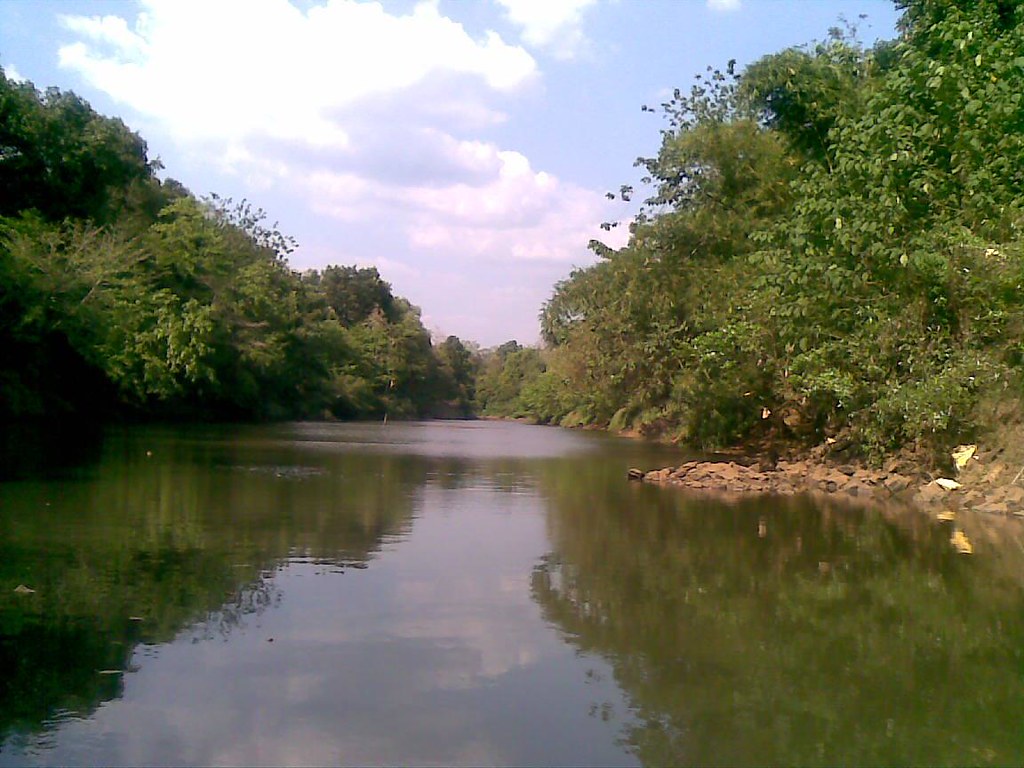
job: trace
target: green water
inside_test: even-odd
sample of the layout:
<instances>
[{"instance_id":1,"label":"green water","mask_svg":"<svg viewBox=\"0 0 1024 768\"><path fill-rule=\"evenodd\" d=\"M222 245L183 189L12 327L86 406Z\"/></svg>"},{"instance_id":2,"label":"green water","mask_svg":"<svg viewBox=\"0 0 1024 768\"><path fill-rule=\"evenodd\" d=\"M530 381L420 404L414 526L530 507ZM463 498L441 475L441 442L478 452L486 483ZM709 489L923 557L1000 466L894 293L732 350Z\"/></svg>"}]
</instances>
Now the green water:
<instances>
[{"instance_id":1,"label":"green water","mask_svg":"<svg viewBox=\"0 0 1024 768\"><path fill-rule=\"evenodd\" d=\"M729 503L624 481L627 467L675 464L684 458L671 449L599 435L512 424L434 423L120 429L84 436L72 446L59 436L6 435L0 489L0 765L343 765L1022 764L1024 753L1024 537L1013 521L973 521L974 556L958 555L949 543L950 529L918 514L826 506L802 499L751 498Z\"/></svg>"}]
</instances>

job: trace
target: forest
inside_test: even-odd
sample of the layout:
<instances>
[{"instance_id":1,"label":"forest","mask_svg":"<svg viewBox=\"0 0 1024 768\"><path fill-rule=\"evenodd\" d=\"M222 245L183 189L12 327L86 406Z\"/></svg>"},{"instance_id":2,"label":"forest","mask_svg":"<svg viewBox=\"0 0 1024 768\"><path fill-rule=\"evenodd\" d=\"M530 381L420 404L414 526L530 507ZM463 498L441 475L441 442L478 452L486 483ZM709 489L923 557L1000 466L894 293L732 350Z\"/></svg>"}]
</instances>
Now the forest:
<instances>
[{"instance_id":1,"label":"forest","mask_svg":"<svg viewBox=\"0 0 1024 768\"><path fill-rule=\"evenodd\" d=\"M631 225L629 243L618 251L592 241L598 260L559 282L541 313L544 349L499 348L485 364L476 387L482 412L572 426L588 425L658 435L708 449L738 445L829 445L876 460L900 450L933 457L1000 424L1018 422L1024 357L1024 5L1008 0L900 0L898 39L864 47L851 23L832 30L825 41L770 54L741 69L733 61L703 73L658 108L643 106L664 119L658 153L636 160L649 194ZM625 185L615 196L629 201L635 190Z\"/></svg>"},{"instance_id":2,"label":"forest","mask_svg":"<svg viewBox=\"0 0 1024 768\"><path fill-rule=\"evenodd\" d=\"M824 41L772 53L740 69L733 60L700 74L659 107L641 107L661 119L660 148L635 162L643 173L639 191L626 184L608 197L643 201L620 250L592 240L596 261L559 281L541 312L542 347L510 342L484 352L454 336L434 344L415 307L395 294L374 268L335 266L299 273L287 265L295 243L250 202L194 195L148 158L145 141L117 119L101 116L73 93L0 79L0 421L40 417L241 419L484 416L636 432L710 449L778 444L841 446L874 460L904 449L933 457L1000 424L1018 423L1024 362L1024 6L1010 0L901 0L898 38L864 47L851 23L831 30Z\"/></svg>"},{"instance_id":3,"label":"forest","mask_svg":"<svg viewBox=\"0 0 1024 768\"><path fill-rule=\"evenodd\" d=\"M160 180L160 163L148 159L146 142L117 119L101 116L75 94L10 80L0 71L0 349L0 421L39 419L246 419L395 417L468 415L472 398L471 351L454 335L434 346L416 307L394 293L374 267L334 266L298 273L286 261L296 244L251 203L213 196L199 198L173 179Z\"/></svg>"}]
</instances>

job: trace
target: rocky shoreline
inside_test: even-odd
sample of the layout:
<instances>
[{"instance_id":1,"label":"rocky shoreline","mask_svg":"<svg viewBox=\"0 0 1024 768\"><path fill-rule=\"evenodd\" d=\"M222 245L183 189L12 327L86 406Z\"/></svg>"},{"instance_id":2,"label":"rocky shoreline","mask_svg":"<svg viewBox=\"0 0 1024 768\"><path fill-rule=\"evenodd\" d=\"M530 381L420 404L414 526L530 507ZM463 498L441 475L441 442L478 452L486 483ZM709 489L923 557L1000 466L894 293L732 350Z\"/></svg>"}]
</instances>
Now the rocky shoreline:
<instances>
[{"instance_id":1,"label":"rocky shoreline","mask_svg":"<svg viewBox=\"0 0 1024 768\"><path fill-rule=\"evenodd\" d=\"M648 471L629 469L629 479L711 493L744 494L759 493L788 495L800 493L817 493L853 501L871 503L892 502L938 510L939 517L968 509L991 514L1024 518L1024 488L1020 485L1024 472L1001 461L998 452L983 453L978 452L957 472L948 476L904 469L894 462L879 470L848 464L831 464L813 459L767 462L752 460L713 461L691 461L678 466Z\"/></svg>"}]
</instances>

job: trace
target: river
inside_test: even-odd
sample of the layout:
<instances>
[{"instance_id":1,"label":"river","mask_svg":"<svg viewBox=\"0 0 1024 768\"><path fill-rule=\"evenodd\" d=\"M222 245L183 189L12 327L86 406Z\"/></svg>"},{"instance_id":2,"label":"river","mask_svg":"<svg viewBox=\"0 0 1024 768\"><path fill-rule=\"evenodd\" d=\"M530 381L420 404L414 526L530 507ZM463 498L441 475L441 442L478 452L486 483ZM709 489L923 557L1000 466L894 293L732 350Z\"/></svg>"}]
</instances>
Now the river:
<instances>
[{"instance_id":1,"label":"river","mask_svg":"<svg viewBox=\"0 0 1024 768\"><path fill-rule=\"evenodd\" d=\"M970 557L950 547L950 528L919 513L852 507L804 498L717 498L626 482L626 469L680 463L685 457L672 448L598 434L497 422L114 427L68 440L6 439L0 491L0 765L871 765L1022 764L1024 751L1024 537L1012 521L978 525Z\"/></svg>"}]
</instances>

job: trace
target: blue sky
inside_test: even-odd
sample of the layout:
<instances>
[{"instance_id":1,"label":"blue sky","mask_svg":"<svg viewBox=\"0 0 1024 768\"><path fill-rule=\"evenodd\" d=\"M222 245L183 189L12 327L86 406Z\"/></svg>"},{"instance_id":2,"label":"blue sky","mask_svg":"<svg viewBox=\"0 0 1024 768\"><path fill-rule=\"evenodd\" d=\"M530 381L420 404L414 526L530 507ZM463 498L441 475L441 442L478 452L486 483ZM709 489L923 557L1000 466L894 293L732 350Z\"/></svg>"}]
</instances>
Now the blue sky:
<instances>
[{"instance_id":1,"label":"blue sky","mask_svg":"<svg viewBox=\"0 0 1024 768\"><path fill-rule=\"evenodd\" d=\"M618 247L625 228L602 233L601 221L627 220L633 211L603 195L639 178L634 159L657 151L661 118L639 108L661 103L674 87L688 88L696 73L735 58L741 66L773 51L822 39L841 16L858 24L863 42L895 37L896 11L889 0L463 0L359 2L348 0L0 0L0 64L8 75L77 92L104 114L119 116L149 142L150 155L197 194L250 199L300 242L290 261L296 270L335 264L375 265L397 291L422 309L424 324L441 337L452 334L490 346L514 338L525 344L538 341L537 314L558 280L595 259L585 246L594 236Z\"/></svg>"}]
</instances>

